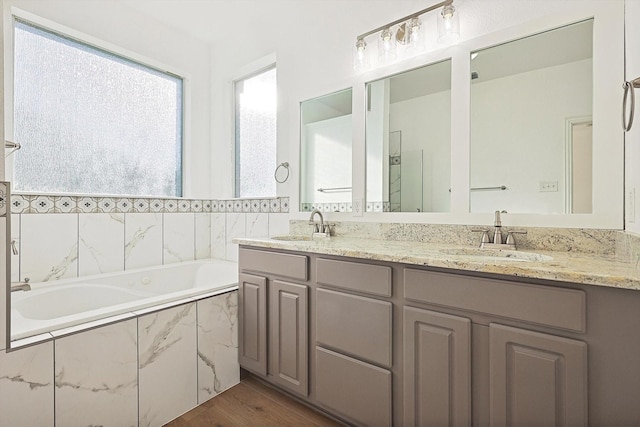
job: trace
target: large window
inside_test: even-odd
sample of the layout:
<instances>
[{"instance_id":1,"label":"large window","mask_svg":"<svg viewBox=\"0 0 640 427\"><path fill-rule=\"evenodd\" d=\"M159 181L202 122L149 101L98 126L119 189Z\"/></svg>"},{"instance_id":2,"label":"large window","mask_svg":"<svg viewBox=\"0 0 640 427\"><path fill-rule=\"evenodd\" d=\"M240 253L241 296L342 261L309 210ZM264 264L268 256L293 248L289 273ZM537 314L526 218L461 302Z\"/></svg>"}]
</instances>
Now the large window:
<instances>
[{"instance_id":1,"label":"large window","mask_svg":"<svg viewBox=\"0 0 640 427\"><path fill-rule=\"evenodd\" d=\"M235 108L236 178L235 197L267 197L276 195L276 183L273 176L276 162L276 117L277 111L276 68L274 67L255 75L235 82Z\"/></svg>"},{"instance_id":2,"label":"large window","mask_svg":"<svg viewBox=\"0 0 640 427\"><path fill-rule=\"evenodd\" d=\"M13 155L14 187L16 191L47 193L65 193L161 196L182 196L182 144L183 82L181 77L160 71L16 19L14 27L14 140L22 145L22 149Z\"/></svg>"}]
</instances>

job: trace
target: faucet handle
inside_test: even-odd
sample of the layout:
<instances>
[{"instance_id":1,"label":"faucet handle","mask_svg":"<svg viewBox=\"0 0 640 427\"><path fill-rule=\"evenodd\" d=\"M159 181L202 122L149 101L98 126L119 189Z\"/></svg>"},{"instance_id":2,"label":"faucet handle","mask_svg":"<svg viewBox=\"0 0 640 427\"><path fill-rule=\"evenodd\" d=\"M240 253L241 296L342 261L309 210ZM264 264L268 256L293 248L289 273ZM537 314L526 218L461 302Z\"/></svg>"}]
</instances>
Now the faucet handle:
<instances>
[{"instance_id":1,"label":"faucet handle","mask_svg":"<svg viewBox=\"0 0 640 427\"><path fill-rule=\"evenodd\" d=\"M505 244L510 245L514 245L515 247L515 241L514 234L527 234L527 231L521 230L511 230L507 232L507 236Z\"/></svg>"},{"instance_id":2,"label":"faucet handle","mask_svg":"<svg viewBox=\"0 0 640 427\"><path fill-rule=\"evenodd\" d=\"M473 229L470 231L475 232L482 232L481 243L480 241L481 246L486 243L491 243L491 241L489 235L489 229Z\"/></svg>"}]
</instances>

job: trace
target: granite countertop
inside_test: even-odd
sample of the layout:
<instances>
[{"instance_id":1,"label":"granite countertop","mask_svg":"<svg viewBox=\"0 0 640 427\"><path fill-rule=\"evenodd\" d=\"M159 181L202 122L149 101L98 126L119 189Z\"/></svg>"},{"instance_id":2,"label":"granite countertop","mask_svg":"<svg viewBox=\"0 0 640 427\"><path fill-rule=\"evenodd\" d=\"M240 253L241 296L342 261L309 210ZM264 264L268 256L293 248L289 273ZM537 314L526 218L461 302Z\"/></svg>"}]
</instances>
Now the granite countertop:
<instances>
[{"instance_id":1,"label":"granite countertop","mask_svg":"<svg viewBox=\"0 0 640 427\"><path fill-rule=\"evenodd\" d=\"M348 237L332 237L326 240L303 240L305 236L300 236L300 240L278 240L270 238L234 238L233 243L248 246L314 253L436 267L538 279L542 279L626 289L640 290L640 270L637 265L612 255L598 255L575 252L545 251L504 251L482 250L468 246L426 243L411 241L395 241ZM486 256L493 252L496 256Z\"/></svg>"}]
</instances>

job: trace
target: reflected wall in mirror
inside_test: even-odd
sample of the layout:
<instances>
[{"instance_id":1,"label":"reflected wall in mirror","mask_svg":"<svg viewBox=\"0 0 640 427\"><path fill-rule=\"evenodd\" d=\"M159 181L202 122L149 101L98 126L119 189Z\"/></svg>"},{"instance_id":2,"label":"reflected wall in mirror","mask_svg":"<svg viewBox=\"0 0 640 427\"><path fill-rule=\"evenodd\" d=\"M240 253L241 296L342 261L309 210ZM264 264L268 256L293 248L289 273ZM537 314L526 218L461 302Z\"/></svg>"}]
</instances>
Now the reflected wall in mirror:
<instances>
[{"instance_id":1,"label":"reflected wall in mirror","mask_svg":"<svg viewBox=\"0 0 640 427\"><path fill-rule=\"evenodd\" d=\"M300 191L301 211L309 211L316 209L327 212L345 212L351 210L352 188L352 89L342 91L305 101L301 103L301 162Z\"/></svg>"},{"instance_id":2,"label":"reflected wall in mirror","mask_svg":"<svg viewBox=\"0 0 640 427\"><path fill-rule=\"evenodd\" d=\"M511 213L539 213L543 214L592 213L592 76L593 19L471 53L471 64L470 212L492 212L496 210L505 210Z\"/></svg>"},{"instance_id":3,"label":"reflected wall in mirror","mask_svg":"<svg viewBox=\"0 0 640 427\"><path fill-rule=\"evenodd\" d=\"M366 137L366 165L367 211L380 212L450 212L451 140L451 59L372 82L367 84Z\"/></svg>"}]
</instances>

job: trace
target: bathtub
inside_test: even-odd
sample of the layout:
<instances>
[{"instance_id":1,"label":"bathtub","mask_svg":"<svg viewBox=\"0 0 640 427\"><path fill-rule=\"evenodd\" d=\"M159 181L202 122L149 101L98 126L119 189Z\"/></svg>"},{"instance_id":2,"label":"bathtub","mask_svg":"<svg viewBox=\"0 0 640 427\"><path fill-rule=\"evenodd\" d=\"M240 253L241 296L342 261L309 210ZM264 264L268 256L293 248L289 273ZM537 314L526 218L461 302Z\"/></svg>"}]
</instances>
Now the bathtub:
<instances>
[{"instance_id":1,"label":"bathtub","mask_svg":"<svg viewBox=\"0 0 640 427\"><path fill-rule=\"evenodd\" d=\"M16 291L11 294L11 339L16 340L63 329L126 313L130 313L156 306L173 303L194 301L212 295L237 289L238 273L237 263L228 261L212 260L192 261L148 268L47 282L31 283L31 291Z\"/></svg>"}]
</instances>

